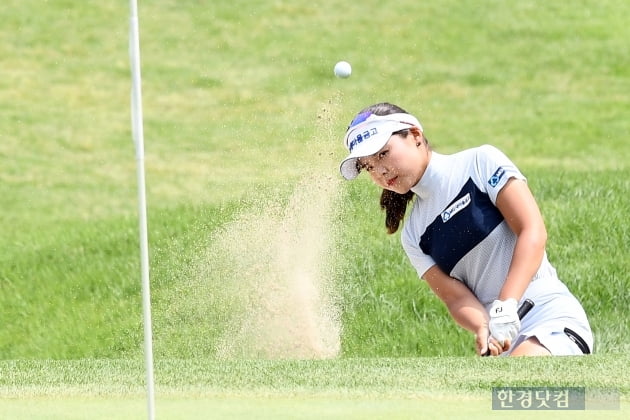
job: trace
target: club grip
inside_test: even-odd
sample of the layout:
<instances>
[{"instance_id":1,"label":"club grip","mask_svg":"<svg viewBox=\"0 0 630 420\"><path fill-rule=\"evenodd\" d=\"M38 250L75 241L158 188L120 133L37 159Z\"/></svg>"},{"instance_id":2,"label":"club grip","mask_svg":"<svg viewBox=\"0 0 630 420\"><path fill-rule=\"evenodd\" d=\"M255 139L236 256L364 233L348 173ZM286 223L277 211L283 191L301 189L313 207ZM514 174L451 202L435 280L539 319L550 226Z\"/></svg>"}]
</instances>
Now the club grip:
<instances>
[{"instance_id":1,"label":"club grip","mask_svg":"<svg viewBox=\"0 0 630 420\"><path fill-rule=\"evenodd\" d=\"M519 318L519 320L522 320L524 316L526 316L529 311L534 307L534 303L531 299L526 299L518 309L517 314Z\"/></svg>"},{"instance_id":2,"label":"club grip","mask_svg":"<svg viewBox=\"0 0 630 420\"><path fill-rule=\"evenodd\" d=\"M534 306L534 302L530 299L525 299L525 300L517 310L517 314L519 318L521 321ZM490 356L490 351L489 349L481 356Z\"/></svg>"}]
</instances>

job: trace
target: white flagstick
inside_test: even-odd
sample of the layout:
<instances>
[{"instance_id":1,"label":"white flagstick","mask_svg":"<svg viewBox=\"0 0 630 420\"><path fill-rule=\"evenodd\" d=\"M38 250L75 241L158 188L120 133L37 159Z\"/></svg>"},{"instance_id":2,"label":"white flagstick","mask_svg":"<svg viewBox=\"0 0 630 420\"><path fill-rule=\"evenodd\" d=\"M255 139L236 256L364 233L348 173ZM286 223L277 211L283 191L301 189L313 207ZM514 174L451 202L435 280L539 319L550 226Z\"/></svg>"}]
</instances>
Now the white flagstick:
<instances>
[{"instance_id":1,"label":"white flagstick","mask_svg":"<svg viewBox=\"0 0 630 420\"><path fill-rule=\"evenodd\" d=\"M155 415L153 360L151 312L147 224L145 175L144 162L144 145L141 86L140 63L139 30L137 11L137 0L130 0L130 53L132 80L131 105L132 128L137 166L138 194L139 224L141 268L143 315L144 333L144 350L146 370L148 405L148 419L153 420Z\"/></svg>"}]
</instances>

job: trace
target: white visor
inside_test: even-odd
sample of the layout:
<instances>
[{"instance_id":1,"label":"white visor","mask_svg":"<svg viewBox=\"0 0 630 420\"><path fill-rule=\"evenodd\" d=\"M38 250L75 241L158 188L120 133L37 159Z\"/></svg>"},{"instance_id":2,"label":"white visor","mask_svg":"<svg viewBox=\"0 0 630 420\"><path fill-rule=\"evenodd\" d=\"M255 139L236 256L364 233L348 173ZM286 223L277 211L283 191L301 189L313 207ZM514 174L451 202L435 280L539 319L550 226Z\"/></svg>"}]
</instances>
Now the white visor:
<instances>
[{"instance_id":1,"label":"white visor","mask_svg":"<svg viewBox=\"0 0 630 420\"><path fill-rule=\"evenodd\" d=\"M351 123L346 132L344 139L344 143L350 154L340 163L340 171L343 177L348 180L356 178L360 171L357 160L359 158L373 155L383 148L393 133L416 126L423 132L421 124L414 116L404 113L398 113L381 116L375 115L367 112L358 115Z\"/></svg>"}]
</instances>

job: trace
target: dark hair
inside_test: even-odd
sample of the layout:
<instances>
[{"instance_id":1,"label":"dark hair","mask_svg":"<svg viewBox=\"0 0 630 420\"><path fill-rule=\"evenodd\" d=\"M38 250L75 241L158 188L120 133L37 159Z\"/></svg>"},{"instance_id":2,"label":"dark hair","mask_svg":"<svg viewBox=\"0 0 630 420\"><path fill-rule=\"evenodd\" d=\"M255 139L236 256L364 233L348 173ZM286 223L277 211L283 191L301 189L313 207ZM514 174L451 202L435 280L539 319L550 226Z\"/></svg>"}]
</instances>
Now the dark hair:
<instances>
[{"instance_id":1,"label":"dark hair","mask_svg":"<svg viewBox=\"0 0 630 420\"><path fill-rule=\"evenodd\" d=\"M392 234L397 231L404 217L408 205L415 195L411 190L404 194L400 194L383 188L380 199L380 207L386 213L385 224L388 234ZM360 111L358 114L369 112L379 116L397 113L409 113L396 105L384 102L372 105ZM410 130L405 129L392 134L398 134L403 136L407 136Z\"/></svg>"}]
</instances>

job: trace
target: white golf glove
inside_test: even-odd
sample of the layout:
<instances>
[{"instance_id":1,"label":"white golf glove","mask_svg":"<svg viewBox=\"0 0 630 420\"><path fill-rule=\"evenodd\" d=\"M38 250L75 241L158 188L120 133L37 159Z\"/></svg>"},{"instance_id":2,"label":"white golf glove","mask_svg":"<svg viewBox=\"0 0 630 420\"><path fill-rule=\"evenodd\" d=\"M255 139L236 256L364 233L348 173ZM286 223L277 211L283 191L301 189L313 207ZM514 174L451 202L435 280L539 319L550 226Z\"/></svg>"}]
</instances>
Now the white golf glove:
<instances>
[{"instance_id":1,"label":"white golf glove","mask_svg":"<svg viewBox=\"0 0 630 420\"><path fill-rule=\"evenodd\" d=\"M506 339L512 342L518 333L521 325L517 312L517 301L511 297L503 301L499 300L494 301L490 309L489 316L490 314L489 328L491 336L499 342L503 346Z\"/></svg>"}]
</instances>

